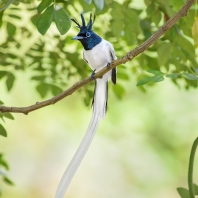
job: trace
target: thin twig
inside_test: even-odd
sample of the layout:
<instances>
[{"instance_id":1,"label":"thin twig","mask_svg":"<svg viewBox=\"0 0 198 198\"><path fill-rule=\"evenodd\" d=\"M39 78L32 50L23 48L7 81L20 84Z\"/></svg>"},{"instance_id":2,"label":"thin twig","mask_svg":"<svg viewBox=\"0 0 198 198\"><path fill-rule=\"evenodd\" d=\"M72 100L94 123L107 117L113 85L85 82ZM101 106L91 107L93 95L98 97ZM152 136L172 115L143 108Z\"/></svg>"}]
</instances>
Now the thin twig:
<instances>
[{"instance_id":1,"label":"thin twig","mask_svg":"<svg viewBox=\"0 0 198 198\"><path fill-rule=\"evenodd\" d=\"M106 67L100 71L95 74L95 79L101 77L106 73L113 68L114 68L119 65L123 64L129 61L130 61L139 54L143 52L147 49L164 34L181 18L185 16L186 16L188 11L195 1L196 0L187 0L187 1L181 9L171 18L155 33L152 36L139 46L129 52L124 56L119 59L116 60L111 63L109 68L107 67ZM50 99L46 100L42 102L38 102L35 104L30 106L24 107L10 107L2 105L0 105L0 112L5 112L22 113L27 114L30 112L55 103L70 95L83 86L91 82L93 80L89 77L82 80L76 83L68 89L54 97Z\"/></svg>"}]
</instances>

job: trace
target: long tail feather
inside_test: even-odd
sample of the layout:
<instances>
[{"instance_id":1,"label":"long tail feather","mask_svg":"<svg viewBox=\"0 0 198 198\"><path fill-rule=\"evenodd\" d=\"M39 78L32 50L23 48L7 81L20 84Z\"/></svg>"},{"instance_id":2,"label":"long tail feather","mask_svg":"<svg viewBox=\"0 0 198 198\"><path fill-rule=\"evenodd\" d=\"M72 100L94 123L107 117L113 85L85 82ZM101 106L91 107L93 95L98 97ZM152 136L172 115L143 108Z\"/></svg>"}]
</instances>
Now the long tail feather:
<instances>
[{"instance_id":1,"label":"long tail feather","mask_svg":"<svg viewBox=\"0 0 198 198\"><path fill-rule=\"evenodd\" d=\"M93 109L93 113L100 114L101 117L104 118L106 113L107 106L108 94L108 79L105 79L104 77L101 79L96 79L95 91L94 92Z\"/></svg>"},{"instance_id":2,"label":"long tail feather","mask_svg":"<svg viewBox=\"0 0 198 198\"><path fill-rule=\"evenodd\" d=\"M66 191L75 173L78 168L88 149L91 143L96 131L100 121L100 116L97 114L93 114L89 125L85 135L84 136L79 147L78 148L69 165L64 173L64 174L62 177L56 192L55 198L63 198Z\"/></svg>"},{"instance_id":3,"label":"long tail feather","mask_svg":"<svg viewBox=\"0 0 198 198\"><path fill-rule=\"evenodd\" d=\"M78 168L88 149L92 141L99 124L100 120L105 116L107 100L108 82L103 79L97 79L96 84L94 96L93 111L91 119L87 130L81 142L81 143L72 159L69 165L65 171L58 186L56 193L55 198L63 198L66 191L75 173Z\"/></svg>"}]
</instances>

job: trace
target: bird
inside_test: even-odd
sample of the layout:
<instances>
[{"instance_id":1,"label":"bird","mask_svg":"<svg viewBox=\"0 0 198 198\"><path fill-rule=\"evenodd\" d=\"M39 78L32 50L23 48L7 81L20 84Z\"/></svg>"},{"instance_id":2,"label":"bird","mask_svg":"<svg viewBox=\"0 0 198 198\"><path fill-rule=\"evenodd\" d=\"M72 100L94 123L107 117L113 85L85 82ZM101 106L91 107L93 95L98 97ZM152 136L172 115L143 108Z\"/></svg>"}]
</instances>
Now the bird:
<instances>
[{"instance_id":1,"label":"bird","mask_svg":"<svg viewBox=\"0 0 198 198\"><path fill-rule=\"evenodd\" d=\"M109 71L100 78L95 79L95 86L93 99L92 104L92 116L89 125L80 145L70 163L64 173L58 186L56 193L55 198L63 198L70 183L81 162L85 155L89 147L94 136L98 126L101 119L105 117L107 108L108 92L108 81L111 77L112 84L116 84L116 69L114 68ZM95 20L95 14L92 20L92 14L90 14L90 18L88 24L87 22L87 26L82 12L81 15L82 25L75 19L71 19L77 26L80 30L78 34L71 39L80 41L83 47L83 58L93 71L90 77L94 80L95 71L96 73L105 67L109 67L111 62L117 59L114 49L112 44L95 33L92 29L93 24Z\"/></svg>"}]
</instances>

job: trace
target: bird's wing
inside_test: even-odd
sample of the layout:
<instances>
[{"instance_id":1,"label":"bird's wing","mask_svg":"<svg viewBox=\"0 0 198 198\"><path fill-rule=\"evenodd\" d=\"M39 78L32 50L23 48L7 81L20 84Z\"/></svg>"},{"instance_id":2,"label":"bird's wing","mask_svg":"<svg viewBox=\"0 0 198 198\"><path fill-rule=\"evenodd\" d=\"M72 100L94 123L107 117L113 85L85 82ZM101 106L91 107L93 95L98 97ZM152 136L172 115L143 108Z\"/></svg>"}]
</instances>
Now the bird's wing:
<instances>
[{"instance_id":1,"label":"bird's wing","mask_svg":"<svg viewBox=\"0 0 198 198\"><path fill-rule=\"evenodd\" d=\"M111 43L107 42L108 48L109 46L110 53L112 60L112 61L117 59L117 57L116 57L114 49ZM111 81L114 83L112 84L116 84L116 68L113 68L112 70L111 77Z\"/></svg>"},{"instance_id":2,"label":"bird's wing","mask_svg":"<svg viewBox=\"0 0 198 198\"><path fill-rule=\"evenodd\" d=\"M112 44L108 42L108 46L112 57L112 60L116 60L117 58L115 54L114 48L113 48Z\"/></svg>"},{"instance_id":3,"label":"bird's wing","mask_svg":"<svg viewBox=\"0 0 198 198\"><path fill-rule=\"evenodd\" d=\"M83 49L83 57L84 61L88 64L88 62L85 58L84 51Z\"/></svg>"}]
</instances>

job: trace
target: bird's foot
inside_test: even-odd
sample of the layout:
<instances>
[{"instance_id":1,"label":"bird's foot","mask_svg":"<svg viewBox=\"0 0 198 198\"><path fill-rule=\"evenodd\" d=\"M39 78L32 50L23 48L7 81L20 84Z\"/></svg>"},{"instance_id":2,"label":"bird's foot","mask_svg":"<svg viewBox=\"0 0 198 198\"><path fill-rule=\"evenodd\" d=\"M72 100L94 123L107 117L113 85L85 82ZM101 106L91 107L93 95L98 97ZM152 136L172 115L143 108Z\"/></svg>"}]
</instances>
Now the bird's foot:
<instances>
[{"instance_id":1,"label":"bird's foot","mask_svg":"<svg viewBox=\"0 0 198 198\"><path fill-rule=\"evenodd\" d=\"M94 79L96 69L92 72L91 77L91 79L94 80L95 78Z\"/></svg>"},{"instance_id":2,"label":"bird's foot","mask_svg":"<svg viewBox=\"0 0 198 198\"><path fill-rule=\"evenodd\" d=\"M107 64L107 68L110 68L110 64L112 64L108 62Z\"/></svg>"}]
</instances>

